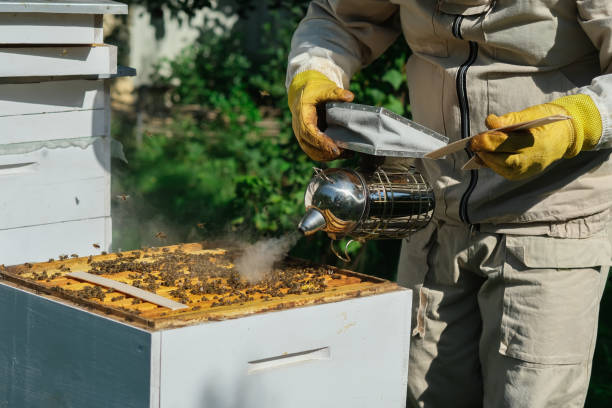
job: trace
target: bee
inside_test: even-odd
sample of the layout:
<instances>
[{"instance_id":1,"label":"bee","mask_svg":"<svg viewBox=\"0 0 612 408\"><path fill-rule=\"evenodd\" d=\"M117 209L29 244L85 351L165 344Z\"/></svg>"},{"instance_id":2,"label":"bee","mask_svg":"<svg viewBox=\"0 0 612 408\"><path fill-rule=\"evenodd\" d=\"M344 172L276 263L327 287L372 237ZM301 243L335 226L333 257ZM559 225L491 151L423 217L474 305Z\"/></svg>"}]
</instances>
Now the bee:
<instances>
[{"instance_id":1,"label":"bee","mask_svg":"<svg viewBox=\"0 0 612 408\"><path fill-rule=\"evenodd\" d=\"M259 92L260 96L264 97L269 96L270 96L270 93L268 91L264 90L260 90Z\"/></svg>"},{"instance_id":2,"label":"bee","mask_svg":"<svg viewBox=\"0 0 612 408\"><path fill-rule=\"evenodd\" d=\"M163 239L162 240L167 238L167 235L166 234L162 232L159 232L155 234L155 237L159 239Z\"/></svg>"},{"instance_id":3,"label":"bee","mask_svg":"<svg viewBox=\"0 0 612 408\"><path fill-rule=\"evenodd\" d=\"M126 194L120 194L116 196L118 200L123 201L127 201L130 196Z\"/></svg>"},{"instance_id":4,"label":"bee","mask_svg":"<svg viewBox=\"0 0 612 408\"><path fill-rule=\"evenodd\" d=\"M96 243L93 243L92 246L97 249L101 248L100 247L100 245Z\"/></svg>"},{"instance_id":5,"label":"bee","mask_svg":"<svg viewBox=\"0 0 612 408\"><path fill-rule=\"evenodd\" d=\"M205 227L205 223L201 222L202 223L198 223L197 226L200 229L204 229Z\"/></svg>"}]
</instances>

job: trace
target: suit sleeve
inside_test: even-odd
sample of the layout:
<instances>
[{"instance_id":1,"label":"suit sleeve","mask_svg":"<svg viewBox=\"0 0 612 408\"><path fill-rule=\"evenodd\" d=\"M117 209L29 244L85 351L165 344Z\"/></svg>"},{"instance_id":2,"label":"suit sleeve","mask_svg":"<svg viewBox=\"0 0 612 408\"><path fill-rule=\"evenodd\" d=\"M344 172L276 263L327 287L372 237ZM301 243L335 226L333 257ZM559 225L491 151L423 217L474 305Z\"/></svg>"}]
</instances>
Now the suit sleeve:
<instances>
[{"instance_id":1,"label":"suit sleeve","mask_svg":"<svg viewBox=\"0 0 612 408\"><path fill-rule=\"evenodd\" d=\"M309 70L317 70L344 88L348 88L350 79L354 73L377 58L396 40L401 31L399 21L398 7L387 0L313 0L310 5L305 17L298 26L292 38L286 81L287 88L296 74Z\"/></svg>"},{"instance_id":2,"label":"suit sleeve","mask_svg":"<svg viewBox=\"0 0 612 408\"><path fill-rule=\"evenodd\" d=\"M578 92L589 95L595 103L601 115L603 132L599 142L595 149L605 149L612 148L612 0L577 0L578 14L579 21L584 31L599 51L600 66L602 75L595 78L589 86L581 88Z\"/></svg>"}]
</instances>

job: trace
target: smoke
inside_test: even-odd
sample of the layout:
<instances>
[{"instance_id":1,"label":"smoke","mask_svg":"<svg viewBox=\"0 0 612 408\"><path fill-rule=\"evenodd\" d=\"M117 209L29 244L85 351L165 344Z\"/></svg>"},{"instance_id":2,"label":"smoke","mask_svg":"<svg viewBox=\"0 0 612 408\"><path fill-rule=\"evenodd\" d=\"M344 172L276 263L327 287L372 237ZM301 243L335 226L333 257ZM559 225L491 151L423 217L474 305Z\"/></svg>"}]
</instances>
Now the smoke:
<instances>
[{"instance_id":1,"label":"smoke","mask_svg":"<svg viewBox=\"0 0 612 408\"><path fill-rule=\"evenodd\" d=\"M252 283L260 281L268 274L272 271L274 264L284 258L292 247L294 246L301 236L299 233L295 232L279 238L264 239L245 247L242 254L235 262L235 267L242 277Z\"/></svg>"}]
</instances>

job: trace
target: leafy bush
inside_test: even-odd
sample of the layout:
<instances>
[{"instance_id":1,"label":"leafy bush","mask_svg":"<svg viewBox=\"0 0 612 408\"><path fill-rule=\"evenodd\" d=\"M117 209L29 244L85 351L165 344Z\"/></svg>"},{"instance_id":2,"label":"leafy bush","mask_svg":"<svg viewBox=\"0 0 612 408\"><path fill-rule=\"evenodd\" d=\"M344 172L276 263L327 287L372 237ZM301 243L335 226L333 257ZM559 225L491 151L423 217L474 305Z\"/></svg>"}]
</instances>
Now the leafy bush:
<instances>
[{"instance_id":1,"label":"leafy bush","mask_svg":"<svg viewBox=\"0 0 612 408\"><path fill-rule=\"evenodd\" d=\"M158 86L171 87L170 100L175 106L172 123L169 129L148 136L140 149L124 138L130 160L129 171L121 172L119 189L138 192L147 203L147 212L139 207L137 212L144 217L162 216L165 220L162 224L179 240L237 231L252 237L283 234L294 230L303 212L303 192L315 166L342 165L314 163L301 151L293 136L284 83L287 57L291 35L305 8L296 6L282 11L271 11L261 28L261 43L267 46L254 52L245 49L241 24L222 37L203 31L200 40L184 50L175 60L163 62L155 79ZM360 103L385 106L401 114L407 112L407 99L401 100L392 95L407 95L402 70L407 48L396 46L364 72L358 74L351 87ZM351 267L365 271L372 270L387 278L394 278L399 241L350 246L357 260ZM329 263L337 261L330 252L327 238L322 235L301 240L292 253L298 256ZM116 237L117 246L128 247L151 239L136 232L132 224L127 234L118 226ZM198 115L180 114L181 106L198 106ZM262 127L262 119L273 124L274 132ZM193 226L203 223L207 226L205 230L194 230ZM120 217L124 223L129 223L129 217ZM129 135L130 131L122 130L122 135Z\"/></svg>"}]
</instances>

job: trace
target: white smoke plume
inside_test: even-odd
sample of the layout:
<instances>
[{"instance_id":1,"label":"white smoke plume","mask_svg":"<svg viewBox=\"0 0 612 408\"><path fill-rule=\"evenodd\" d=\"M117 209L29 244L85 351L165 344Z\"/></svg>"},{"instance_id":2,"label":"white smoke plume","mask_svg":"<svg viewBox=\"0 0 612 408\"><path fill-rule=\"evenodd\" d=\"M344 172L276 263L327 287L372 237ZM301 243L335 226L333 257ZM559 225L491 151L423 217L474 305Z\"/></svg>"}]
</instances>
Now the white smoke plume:
<instances>
[{"instance_id":1,"label":"white smoke plume","mask_svg":"<svg viewBox=\"0 0 612 408\"><path fill-rule=\"evenodd\" d=\"M299 239L300 233L292 233L279 238L274 238L261 240L244 248L244 252L235 262L235 267L242 277L251 283L261 281L265 276L271 272L275 263L283 259Z\"/></svg>"}]
</instances>

